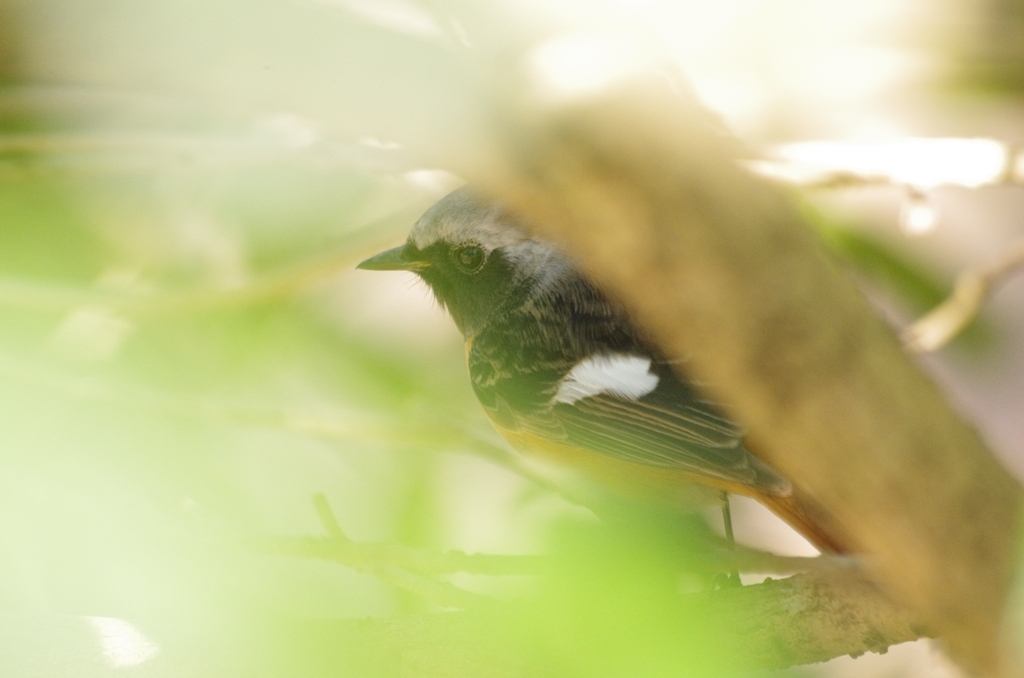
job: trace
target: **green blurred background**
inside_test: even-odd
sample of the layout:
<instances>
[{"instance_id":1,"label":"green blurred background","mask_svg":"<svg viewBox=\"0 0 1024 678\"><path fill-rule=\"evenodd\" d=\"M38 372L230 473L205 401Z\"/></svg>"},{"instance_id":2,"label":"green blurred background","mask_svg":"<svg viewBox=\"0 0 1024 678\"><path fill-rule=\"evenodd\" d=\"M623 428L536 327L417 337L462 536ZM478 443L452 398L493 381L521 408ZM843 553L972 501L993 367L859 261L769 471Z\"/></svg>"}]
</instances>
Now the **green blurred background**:
<instances>
[{"instance_id":1,"label":"green blurred background","mask_svg":"<svg viewBox=\"0 0 1024 678\"><path fill-rule=\"evenodd\" d=\"M462 181L447 170L488 151L489 102L507 68L544 38L582 30L629 30L660 43L743 140L753 145L812 138L858 139L873 135L991 136L1013 144L1024 140L1020 111L1022 6L1020 2L729 2L521 2L316 0L182 1L0 0L0 676L474 675L482 656L497 677L510 655L533 676L655 676L715 674L732 665L703 634L700 611L674 606L690 525L618 507L607 521L520 474L479 411L466 380L462 342L422 286L403 274L354 272L360 259L401 240L420 212ZM942 215L937 232L911 240L896 226L902 189L875 187L801 197L836 250L859 274L881 309L900 324L943 298L955 270L993 258L1020 234L1021 197L1015 188L937 189L931 196ZM1017 281L1000 296L976 339L925 361L1013 468L1024 469L1022 287ZM312 498L323 493L348 537L357 542L499 554L549 554L551 567L541 576L412 575L411 585L396 585L398 575L272 552L265 539L324 534ZM954 674L924 643L880 657L836 660L818 671L846 673ZM787 553L808 553L795 535L750 504L738 503L740 538ZM513 601L490 605L471 624L449 616L451 585ZM361 618L429 621L390 631L418 646L405 655L378 656L375 642L392 628L354 625ZM439 649L447 633L470 638L480 655Z\"/></svg>"}]
</instances>

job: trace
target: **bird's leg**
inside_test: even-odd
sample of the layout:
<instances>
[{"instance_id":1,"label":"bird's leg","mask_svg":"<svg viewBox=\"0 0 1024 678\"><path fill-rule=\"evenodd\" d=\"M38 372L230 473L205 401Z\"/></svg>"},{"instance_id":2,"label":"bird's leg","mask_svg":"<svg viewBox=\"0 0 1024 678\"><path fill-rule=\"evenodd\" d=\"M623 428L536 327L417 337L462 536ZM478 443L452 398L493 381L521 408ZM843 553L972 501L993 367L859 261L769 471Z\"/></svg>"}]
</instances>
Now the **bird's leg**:
<instances>
[{"instance_id":1,"label":"bird's leg","mask_svg":"<svg viewBox=\"0 0 1024 678\"><path fill-rule=\"evenodd\" d=\"M730 547L734 547L735 543L733 528L732 523L729 496L727 492L721 491L721 498L722 502L721 506L724 530L726 538ZM718 588L722 588L738 586L742 586L738 570L732 570L731 572L721 573L718 578Z\"/></svg>"},{"instance_id":2,"label":"bird's leg","mask_svg":"<svg viewBox=\"0 0 1024 678\"><path fill-rule=\"evenodd\" d=\"M735 544L731 515L729 496L727 492L723 491L721 492L722 504L722 515L725 535L730 545Z\"/></svg>"}]
</instances>

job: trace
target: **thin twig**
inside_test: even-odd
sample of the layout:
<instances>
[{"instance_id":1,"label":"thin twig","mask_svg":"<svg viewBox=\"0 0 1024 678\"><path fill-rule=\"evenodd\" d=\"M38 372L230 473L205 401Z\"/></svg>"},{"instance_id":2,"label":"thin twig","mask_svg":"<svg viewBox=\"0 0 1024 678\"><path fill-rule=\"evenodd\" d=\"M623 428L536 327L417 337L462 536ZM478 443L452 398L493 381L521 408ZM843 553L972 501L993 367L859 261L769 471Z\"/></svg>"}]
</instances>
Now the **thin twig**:
<instances>
[{"instance_id":1,"label":"thin twig","mask_svg":"<svg viewBox=\"0 0 1024 678\"><path fill-rule=\"evenodd\" d=\"M315 131L306 129L230 134L203 134L172 131L144 132L80 131L53 133L0 134L0 160L10 157L4 174L14 177L44 168L61 171L112 172L151 171L173 164L194 167L245 167L271 164L278 166L295 162L319 169L363 167L387 171L401 169L402 156L365 145L345 143L318 137Z\"/></svg>"},{"instance_id":2,"label":"thin twig","mask_svg":"<svg viewBox=\"0 0 1024 678\"><path fill-rule=\"evenodd\" d=\"M337 518L332 509L326 496L322 493L317 493L312 497L312 502L319 518L325 529L329 537L333 540L345 542L351 542L344 533Z\"/></svg>"},{"instance_id":3,"label":"thin twig","mask_svg":"<svg viewBox=\"0 0 1024 678\"><path fill-rule=\"evenodd\" d=\"M538 555L514 555L470 554L459 551L433 551L380 543L367 544L332 538L302 537L273 537L253 541L252 545L260 551L293 557L326 560L367 571L383 566L430 575L449 574L458 572L491 576L514 576L535 575L543 572L547 559ZM719 549L702 554L692 562L694 566L711 571L735 570L746 573L785 574L804 572L848 571L859 569L861 564L858 558L839 556L796 557L782 556L738 545L734 550Z\"/></svg>"},{"instance_id":4,"label":"thin twig","mask_svg":"<svg viewBox=\"0 0 1024 678\"><path fill-rule=\"evenodd\" d=\"M318 415L281 408L240 404L176 395L91 379L55 374L39 366L0 354L0 376L28 381L60 393L93 400L222 423L270 428L328 440L376 441L394 445L415 443L421 449L428 446L443 450L461 449L486 459L582 507L593 503L569 488L552 483L480 429L457 420L422 422L400 417L373 421L370 412L358 411L347 417ZM391 545L351 543L322 493L313 498L314 508L329 538L280 538L260 541L260 548L275 553L334 561L364 569L377 565L408 569L427 574L462 572L495 576L537 574L541 569L541 557L469 554L456 551L432 552ZM713 571L730 570L781 574L851 566L845 560L826 557L806 558L784 557L739 546L734 550L713 545L696 567Z\"/></svg>"},{"instance_id":5,"label":"thin twig","mask_svg":"<svg viewBox=\"0 0 1024 678\"><path fill-rule=\"evenodd\" d=\"M307 540L307 544L323 548L311 548L310 556L341 562L372 574L382 581L412 593L445 607L471 608L485 601L487 597L466 591L447 582L435 580L423 575L467 571L472 571L472 566L484 563L485 570L494 569L495 562L493 558L473 556L456 552L437 554L389 545L372 545L368 548L355 544L344 533L325 495L318 492L311 501L328 535L328 539ZM519 563L522 557L504 556L500 563ZM489 570L476 573L493 574Z\"/></svg>"},{"instance_id":6,"label":"thin twig","mask_svg":"<svg viewBox=\"0 0 1024 678\"><path fill-rule=\"evenodd\" d=\"M278 537L260 539L251 543L260 551L296 557L331 561L365 571L383 567L415 572L424 575L439 575L459 572L492 576L512 576L535 575L543 570L544 557L532 555L508 555L470 554L458 551L433 551L383 543L366 544L331 538L299 537Z\"/></svg>"},{"instance_id":7,"label":"thin twig","mask_svg":"<svg viewBox=\"0 0 1024 678\"><path fill-rule=\"evenodd\" d=\"M1024 240L1012 247L996 261L986 266L965 271L958 276L952 294L938 306L918 320L902 334L902 339L907 349L920 353L934 351L944 346L961 332L979 313L983 305L999 285L1014 273L1024 270Z\"/></svg>"},{"instance_id":8,"label":"thin twig","mask_svg":"<svg viewBox=\"0 0 1024 678\"><path fill-rule=\"evenodd\" d=\"M849 572L862 570L863 558L858 556L842 556L829 554L810 557L794 556L783 556L734 543L730 545L724 541L716 548L705 555L708 569L715 571L737 571L743 573L777 574L781 575L801 573Z\"/></svg>"},{"instance_id":9,"label":"thin twig","mask_svg":"<svg viewBox=\"0 0 1024 678\"><path fill-rule=\"evenodd\" d=\"M423 422L401 417L375 420L368 411L355 411L350 417L317 415L283 408L246 405L171 394L90 379L57 374L0 353L0 376L23 380L71 396L215 422L275 429L332 441L355 440L381 442L393 445L415 444L421 449L432 447L441 450L460 449L482 457L579 506L589 507L593 502L571 489L551 482L481 430L458 420ZM375 564L403 568L430 574L464 572L494 576L536 574L542 569L539 556L519 556L468 554L456 551L432 552L391 545L353 543L347 538L325 496L318 494L313 499L314 508L329 538L279 538L260 541L260 549L293 556L330 560L362 568ZM703 569L783 574L852 566L852 562L834 557L797 558L780 556L739 546L731 550L714 544L698 566Z\"/></svg>"},{"instance_id":10,"label":"thin twig","mask_svg":"<svg viewBox=\"0 0 1024 678\"><path fill-rule=\"evenodd\" d=\"M414 594L439 606L452 608L471 609L479 607L489 601L489 597L462 589L446 582L434 580L398 569L383 567L376 567L368 571L385 583Z\"/></svg>"},{"instance_id":11,"label":"thin twig","mask_svg":"<svg viewBox=\"0 0 1024 678\"><path fill-rule=\"evenodd\" d=\"M518 576L540 574L548 561L546 557L535 555L511 555L469 554L459 551L434 551L391 544L367 544L354 542L345 535L325 495L319 492L311 499L328 537L279 537L260 540L254 544L262 550L282 555L329 560L367 571L382 567L415 572L424 575L448 574L458 572L494 576ZM693 562L696 566L717 571L732 570L780 574L796 572L850 570L859 568L859 560L855 558L830 556L809 558L780 556L739 545L725 543L717 544L715 538L710 538Z\"/></svg>"},{"instance_id":12,"label":"thin twig","mask_svg":"<svg viewBox=\"0 0 1024 678\"><path fill-rule=\"evenodd\" d=\"M399 210L349 232L334 251L304 261L284 270L257 280L242 288L225 290L207 290L145 294L69 287L0 279L0 306L49 311L62 311L84 306L96 306L131 315L154 315L203 311L257 304L294 295L329 280L340 272L351 269L361 256L373 250L387 235L405 229L421 212L417 207Z\"/></svg>"}]
</instances>

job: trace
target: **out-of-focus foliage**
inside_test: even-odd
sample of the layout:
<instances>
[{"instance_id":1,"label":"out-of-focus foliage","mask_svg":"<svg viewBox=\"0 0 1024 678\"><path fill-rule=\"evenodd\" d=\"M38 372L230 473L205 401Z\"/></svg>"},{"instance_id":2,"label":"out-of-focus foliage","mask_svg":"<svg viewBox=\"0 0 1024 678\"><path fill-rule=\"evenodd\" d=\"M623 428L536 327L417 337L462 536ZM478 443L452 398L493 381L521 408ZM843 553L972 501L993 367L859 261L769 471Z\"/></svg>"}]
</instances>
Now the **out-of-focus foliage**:
<instances>
[{"instance_id":1,"label":"out-of-focus foliage","mask_svg":"<svg viewBox=\"0 0 1024 678\"><path fill-rule=\"evenodd\" d=\"M68 645L74 675L103 675L114 666L191 675L407 675L449 675L444 651L413 673L397 648L395 656L364 642L344 620L419 612L443 627L467 601L486 606L488 623L464 632L496 652L472 658L498 670L529 669L528 675L593 676L704 674L715 667L714 642L701 638L693 611L679 605L687 527L632 516L604 525L579 508L511 473L470 392L455 332L431 339L380 296L350 292L377 274L352 271L362 256L403 237L414 216L441 193L406 174L365 166L356 145L319 166L312 151L295 151L301 162L250 161L274 141L224 124L217 134L231 146L212 168L204 163L219 141L179 151L196 129L161 129L159 135L118 146L117 133L59 115L31 89L0 89L0 139L42 143L0 153L0 560L0 616L34 640L0 658L2 672L29 670L64 676L38 643ZM548 572L524 577L455 576L452 583L418 572L386 572L273 553L258 546L267 538L322 534L311 498L325 494L349 538L433 550L452 548L554 552ZM479 507L456 496L468 482L493 515L475 527L459 528ZM69 628L68 617L113 619L114 627L100 621ZM75 110L79 94L64 92L57 103ZM454 584L469 592L453 600Z\"/></svg>"},{"instance_id":2,"label":"out-of-focus foliage","mask_svg":"<svg viewBox=\"0 0 1024 678\"><path fill-rule=\"evenodd\" d=\"M826 247L867 282L879 286L904 305L908 312L919 315L935 307L948 297L952 291L952 285L942 280L938 274L914 259L912 255L888 244L864 229L837 222L806 203L801 203L802 211L808 224L814 226ZM955 341L953 345L964 346L979 355L992 345L995 330L982 319L975 319Z\"/></svg>"},{"instance_id":3,"label":"out-of-focus foliage","mask_svg":"<svg viewBox=\"0 0 1024 678\"><path fill-rule=\"evenodd\" d=\"M952 72L951 84L955 88L995 95L1008 95L1018 99L1024 91L1024 4L1019 0L987 0L975 4L973 16L976 26L970 37L958 40L955 49L959 58Z\"/></svg>"},{"instance_id":4,"label":"out-of-focus foliage","mask_svg":"<svg viewBox=\"0 0 1024 678\"><path fill-rule=\"evenodd\" d=\"M487 67L522 48L523 35L564 29L569 5L524 9L498 3L332 0L181 2L0 0L0 637L12 640L0 653L0 675L132 675L467 675L445 648L426 644L408 655L437 661L429 667L380 649L352 619L424 619L433 632L407 638L443 638L447 628L471 637L495 670L521 665L530 676L702 676L739 663L701 630L701 610L683 604L682 590L707 584L681 574L693 567L693 529L666 517L626 512L603 520L515 472L471 395L460 341L446 321L401 304L402 276L351 271L361 258L401 240L417 214L454 184L433 166L485 148L478 126L499 79ZM422 549L549 554L551 564L541 575L518 577L381 572L261 551L261 538L323 533L310 499L325 494L348 538ZM940 289L900 259L849 233L830 232L837 251L931 305ZM496 598L466 612L487 623L466 624L451 607L452 586ZM583 2L586 28L616 25L618 9Z\"/></svg>"}]
</instances>

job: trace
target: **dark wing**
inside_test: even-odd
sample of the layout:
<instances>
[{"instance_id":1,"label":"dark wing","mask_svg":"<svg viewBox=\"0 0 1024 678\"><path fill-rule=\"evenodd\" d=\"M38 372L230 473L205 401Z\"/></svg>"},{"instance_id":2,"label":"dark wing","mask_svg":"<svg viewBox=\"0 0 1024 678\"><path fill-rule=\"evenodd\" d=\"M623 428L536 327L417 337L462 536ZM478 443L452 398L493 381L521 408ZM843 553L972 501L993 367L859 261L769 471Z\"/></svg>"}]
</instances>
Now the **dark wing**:
<instances>
[{"instance_id":1,"label":"dark wing","mask_svg":"<svg viewBox=\"0 0 1024 678\"><path fill-rule=\"evenodd\" d=\"M654 390L636 399L610 393L602 393L581 398L570 403L556 401L551 407L528 413L514 412L518 427L552 440L637 464L679 471L735 484L748 486L769 494L786 495L790 490L789 483L746 450L741 441L743 430L722 415L714 404L702 398L691 385L679 378L667 363L654 363L650 371L659 378Z\"/></svg>"},{"instance_id":2,"label":"dark wing","mask_svg":"<svg viewBox=\"0 0 1024 678\"><path fill-rule=\"evenodd\" d=\"M496 314L487 328L471 341L468 362L475 393L496 425L640 465L668 469L748 487L770 494L788 494L789 484L751 454L741 444L742 431L673 370L646 342L633 325L587 282L580 277L563 280L545 294L534 293L511 312Z\"/></svg>"}]
</instances>

